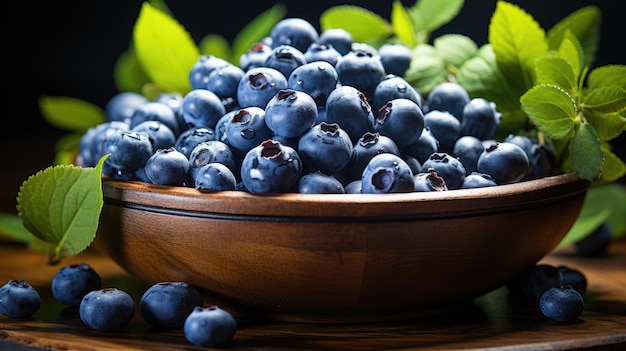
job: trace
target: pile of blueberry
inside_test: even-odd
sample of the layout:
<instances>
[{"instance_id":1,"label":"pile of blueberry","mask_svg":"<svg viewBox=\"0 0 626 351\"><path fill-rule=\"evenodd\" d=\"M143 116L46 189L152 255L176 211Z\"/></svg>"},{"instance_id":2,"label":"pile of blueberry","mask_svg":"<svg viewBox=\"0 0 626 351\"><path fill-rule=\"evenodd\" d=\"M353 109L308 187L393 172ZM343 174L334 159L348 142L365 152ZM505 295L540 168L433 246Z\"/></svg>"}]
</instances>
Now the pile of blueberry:
<instances>
[{"instance_id":1,"label":"pile of blueberry","mask_svg":"<svg viewBox=\"0 0 626 351\"><path fill-rule=\"evenodd\" d=\"M205 306L199 290L184 282L168 282L156 283L148 288L139 300L139 311L144 321L155 328L170 329L182 328L185 338L192 344L210 347L224 345L234 337L237 327L236 319L227 311L215 305ZM54 298L68 306L77 307L80 319L89 328L100 331L112 332L121 330L130 324L134 317L136 307L133 299L126 291L113 287L102 288L101 276L85 262L66 266L57 271L51 282L51 291ZM36 289L25 280L10 280L0 288L0 313L12 318L21 319L31 318L39 308L42 301Z\"/></svg>"},{"instance_id":2,"label":"pile of blueberry","mask_svg":"<svg viewBox=\"0 0 626 351\"><path fill-rule=\"evenodd\" d=\"M462 86L454 82L442 82L431 90L426 98L402 77L411 63L411 51L405 45L388 43L378 48L354 41L347 31L332 28L319 33L306 19L287 18L278 22L267 37L241 56L238 66L212 55L200 56L189 72L190 91L183 95L176 93L163 94L153 101L134 92L121 92L112 97L105 107L107 121L88 130L81 139L77 164L94 167L102 155L111 154L104 164L103 175L118 180L139 180L155 184L193 187L203 192L239 190L255 193L383 193L446 190L501 185L550 175L554 155L551 147L527 136L510 135L502 140L495 140L501 116L494 103L482 98L471 98Z\"/></svg>"}]
</instances>

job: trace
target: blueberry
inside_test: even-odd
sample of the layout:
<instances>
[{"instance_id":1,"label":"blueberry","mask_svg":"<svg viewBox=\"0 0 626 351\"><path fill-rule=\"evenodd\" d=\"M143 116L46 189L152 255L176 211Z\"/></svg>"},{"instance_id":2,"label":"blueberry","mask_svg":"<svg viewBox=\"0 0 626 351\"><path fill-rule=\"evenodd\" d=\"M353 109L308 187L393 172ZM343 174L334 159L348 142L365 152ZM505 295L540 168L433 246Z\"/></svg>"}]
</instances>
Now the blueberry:
<instances>
[{"instance_id":1,"label":"blueberry","mask_svg":"<svg viewBox=\"0 0 626 351\"><path fill-rule=\"evenodd\" d=\"M255 106L265 109L267 104L279 91L288 87L288 82L286 77L279 71L273 68L262 66L248 70L238 84L237 95L237 99L239 106L243 108L251 106Z\"/></svg>"},{"instance_id":2,"label":"blueberry","mask_svg":"<svg viewBox=\"0 0 626 351\"><path fill-rule=\"evenodd\" d=\"M158 121L168 126L174 133L177 137L180 132L178 125L179 124L177 115L172 108L164 103L155 101L140 105L136 108L130 120L130 127L133 128L141 123L145 121Z\"/></svg>"},{"instance_id":3,"label":"blueberry","mask_svg":"<svg viewBox=\"0 0 626 351\"><path fill-rule=\"evenodd\" d=\"M494 137L500 124L502 114L496 110L495 104L483 98L472 98L463 108L461 118L461 131L462 135L470 135L482 140L490 139Z\"/></svg>"},{"instance_id":4,"label":"blueberry","mask_svg":"<svg viewBox=\"0 0 626 351\"><path fill-rule=\"evenodd\" d=\"M105 112L108 121L118 121L130 124L130 120L134 111L137 107L146 103L149 101L146 97L141 94L133 92L121 92L112 96L106 103L105 108Z\"/></svg>"},{"instance_id":5,"label":"blueberry","mask_svg":"<svg viewBox=\"0 0 626 351\"><path fill-rule=\"evenodd\" d=\"M235 318L227 311L217 306L213 305L208 307L195 307L185 320L183 327L184 337L191 343L195 345L207 347L223 346L232 340L236 333L237 329L237 324Z\"/></svg>"},{"instance_id":6,"label":"blueberry","mask_svg":"<svg viewBox=\"0 0 626 351\"><path fill-rule=\"evenodd\" d=\"M270 31L270 35L272 42L272 47L275 48L282 45L290 45L302 52L306 51L311 44L317 42L319 38L318 30L308 21L302 18L283 18L274 25Z\"/></svg>"},{"instance_id":7,"label":"blueberry","mask_svg":"<svg viewBox=\"0 0 626 351\"><path fill-rule=\"evenodd\" d=\"M96 290L101 288L101 278L93 268L86 263L76 263L64 267L57 271L52 280L51 285L51 291L53 296L59 301L70 306L79 306L84 296L91 291Z\"/></svg>"},{"instance_id":8,"label":"blueberry","mask_svg":"<svg viewBox=\"0 0 626 351\"><path fill-rule=\"evenodd\" d=\"M172 130L166 125L161 122L157 121L149 120L141 123L132 128L131 131L140 132L147 134L152 144L153 150L168 148L174 146L177 138Z\"/></svg>"},{"instance_id":9,"label":"blueberry","mask_svg":"<svg viewBox=\"0 0 626 351\"><path fill-rule=\"evenodd\" d=\"M346 54L351 51L352 45L354 41L353 37L349 32L342 28L329 28L322 31L319 35L318 43L323 44L329 44L333 46L342 56Z\"/></svg>"},{"instance_id":10,"label":"blueberry","mask_svg":"<svg viewBox=\"0 0 626 351\"><path fill-rule=\"evenodd\" d=\"M31 317L39 308L41 304L41 299L39 294L34 287L24 280L9 280L5 285L0 288L0 313L12 318L17 318L21 319Z\"/></svg>"},{"instance_id":11,"label":"blueberry","mask_svg":"<svg viewBox=\"0 0 626 351\"><path fill-rule=\"evenodd\" d=\"M444 191L448 190L447 186L444 179L438 175L436 171L431 170L426 172L420 172L415 175L415 184L414 191L421 192L440 191Z\"/></svg>"},{"instance_id":12,"label":"blueberry","mask_svg":"<svg viewBox=\"0 0 626 351\"><path fill-rule=\"evenodd\" d=\"M215 140L215 132L213 129L204 127L197 127L195 128L191 128L185 131L179 135L174 145L175 148L182 153L188 158L190 158L191 153L196 146L202 142L206 141Z\"/></svg>"},{"instance_id":13,"label":"blueberry","mask_svg":"<svg viewBox=\"0 0 626 351\"><path fill-rule=\"evenodd\" d=\"M325 106L328 96L336 87L338 80L336 69L330 63L323 61L316 61L304 64L296 68L291 74L288 79L288 88L293 90L305 92L312 97L318 107Z\"/></svg>"},{"instance_id":14,"label":"blueberry","mask_svg":"<svg viewBox=\"0 0 626 351\"><path fill-rule=\"evenodd\" d=\"M362 184L361 178L350 182L344 186L344 190L346 194L361 194Z\"/></svg>"},{"instance_id":15,"label":"blueberry","mask_svg":"<svg viewBox=\"0 0 626 351\"><path fill-rule=\"evenodd\" d=\"M360 178L366 166L373 157L379 154L387 152L400 156L401 154L400 150L394 141L390 137L382 135L377 132L366 132L355 144L353 148L353 156L350 162L349 167L350 174L355 178Z\"/></svg>"},{"instance_id":16,"label":"blueberry","mask_svg":"<svg viewBox=\"0 0 626 351\"><path fill-rule=\"evenodd\" d=\"M196 307L203 305L203 300L199 292L195 287L184 282L167 281L154 284L147 289L141 297L139 303L140 312L144 320L151 325L160 328L182 328L187 317L193 310Z\"/></svg>"},{"instance_id":17,"label":"blueberry","mask_svg":"<svg viewBox=\"0 0 626 351\"><path fill-rule=\"evenodd\" d=\"M493 178L487 174L477 172L473 172L465 177L461 186L462 189L479 188L485 187L496 186L497 184Z\"/></svg>"},{"instance_id":18,"label":"blueberry","mask_svg":"<svg viewBox=\"0 0 626 351\"><path fill-rule=\"evenodd\" d=\"M314 171L306 174L301 177L297 185L299 193L308 194L344 194L345 190L341 182L332 175L328 175L318 171Z\"/></svg>"},{"instance_id":19,"label":"blueberry","mask_svg":"<svg viewBox=\"0 0 626 351\"><path fill-rule=\"evenodd\" d=\"M209 192L229 190L235 190L237 182L237 180L231 169L220 163L208 163L197 170L194 183L196 189L202 192Z\"/></svg>"},{"instance_id":20,"label":"blueberry","mask_svg":"<svg viewBox=\"0 0 626 351\"><path fill-rule=\"evenodd\" d=\"M380 57L380 59L387 74L393 74L399 76L403 76L410 65L412 58L412 53L410 48L405 45L397 43L384 43L378 50Z\"/></svg>"},{"instance_id":21,"label":"blueberry","mask_svg":"<svg viewBox=\"0 0 626 351\"><path fill-rule=\"evenodd\" d=\"M244 74L244 70L233 64L230 64L216 68L208 75L205 89L206 89L214 93L222 99L231 98L235 98L236 100L238 84Z\"/></svg>"},{"instance_id":22,"label":"blueberry","mask_svg":"<svg viewBox=\"0 0 626 351\"><path fill-rule=\"evenodd\" d=\"M466 104L470 102L470 98L466 89L458 83L452 82L443 82L436 85L429 93L427 99L428 107L429 111L437 110L442 111L446 111L450 113L460 121L462 120L463 110Z\"/></svg>"},{"instance_id":23,"label":"blueberry","mask_svg":"<svg viewBox=\"0 0 626 351\"><path fill-rule=\"evenodd\" d=\"M418 105L411 100L404 98L396 98L386 103L378 112L375 122L375 130L381 134L389 137L393 139L400 149L417 141L423 130L425 121L424 115Z\"/></svg>"},{"instance_id":24,"label":"blueberry","mask_svg":"<svg viewBox=\"0 0 626 351\"><path fill-rule=\"evenodd\" d=\"M149 138L148 134L140 132L117 130L107 136L103 142L102 153L110 155L105 162L108 170L134 171L144 166L147 161L151 156L153 152L153 148L152 143Z\"/></svg>"},{"instance_id":25,"label":"blueberry","mask_svg":"<svg viewBox=\"0 0 626 351\"><path fill-rule=\"evenodd\" d=\"M210 140L198 144L192 151L189 158L189 179L192 181L191 184L195 184L195 180L200 169L204 166L210 163L219 163L224 165L230 169L234 174L236 169L236 158L230 146L223 142L218 140Z\"/></svg>"},{"instance_id":26,"label":"blueberry","mask_svg":"<svg viewBox=\"0 0 626 351\"><path fill-rule=\"evenodd\" d=\"M259 42L254 44L251 48L241 55L239 59L239 66L244 72L250 69L262 66L266 63L265 62L273 50L269 44L263 42Z\"/></svg>"},{"instance_id":27,"label":"blueberry","mask_svg":"<svg viewBox=\"0 0 626 351\"><path fill-rule=\"evenodd\" d=\"M342 54L333 47L332 44L312 43L307 49L304 53L305 60L309 63L317 61L321 61L329 63L334 68L338 62L342 58Z\"/></svg>"},{"instance_id":28,"label":"blueberry","mask_svg":"<svg viewBox=\"0 0 626 351\"><path fill-rule=\"evenodd\" d=\"M218 121L226 112L225 108L219 96L212 92L204 88L192 90L185 95L181 106L183 117L190 128L205 127L214 129Z\"/></svg>"},{"instance_id":29,"label":"blueberry","mask_svg":"<svg viewBox=\"0 0 626 351\"><path fill-rule=\"evenodd\" d=\"M372 111L371 106L366 96L361 91L354 87L347 85L339 86L332 91L329 95L326 102L326 116L325 121L329 123L337 123L350 137L353 143L363 136L366 132L374 132L375 117Z\"/></svg>"},{"instance_id":30,"label":"blueberry","mask_svg":"<svg viewBox=\"0 0 626 351\"><path fill-rule=\"evenodd\" d=\"M352 86L356 88L367 96L371 97L376 86L385 75L385 70L378 54L363 50L353 50L343 56L336 66L340 84L345 85Z\"/></svg>"},{"instance_id":31,"label":"blueberry","mask_svg":"<svg viewBox=\"0 0 626 351\"><path fill-rule=\"evenodd\" d=\"M461 122L448 111L431 110L424 115L424 123L431 131L434 137L438 140L439 146L438 151L453 154L455 142L461 137Z\"/></svg>"},{"instance_id":32,"label":"blueberry","mask_svg":"<svg viewBox=\"0 0 626 351\"><path fill-rule=\"evenodd\" d=\"M376 112L389 101L398 98L405 98L411 100L417 104L421 110L423 103L423 99L421 93L407 82L403 77L391 74L387 74L376 86L372 95L372 107Z\"/></svg>"},{"instance_id":33,"label":"blueberry","mask_svg":"<svg viewBox=\"0 0 626 351\"><path fill-rule=\"evenodd\" d=\"M472 173L477 171L477 163L478 159L484 150L484 145L479 138L472 136L466 135L459 138L455 143L453 148L452 155L456 157L461 161L464 166L466 170L466 175L470 175Z\"/></svg>"},{"instance_id":34,"label":"blueberry","mask_svg":"<svg viewBox=\"0 0 626 351\"><path fill-rule=\"evenodd\" d=\"M585 275L580 271L576 269L567 266L561 265L556 267L561 273L562 278L561 280L562 284L571 285L576 291L582 295L586 292L587 286L587 280Z\"/></svg>"},{"instance_id":35,"label":"blueberry","mask_svg":"<svg viewBox=\"0 0 626 351\"><path fill-rule=\"evenodd\" d=\"M301 136L298 142L298 152L305 168L308 171L320 171L326 174L333 175L337 173L347 166L351 160L353 152L353 146L348 134L335 123L323 123L314 126Z\"/></svg>"},{"instance_id":36,"label":"blueberry","mask_svg":"<svg viewBox=\"0 0 626 351\"><path fill-rule=\"evenodd\" d=\"M525 269L517 276L510 281L507 285L513 296L519 299L520 301L536 305L539 301L542 295L551 287L560 285L562 280L562 275L557 267L547 264L536 264Z\"/></svg>"},{"instance_id":37,"label":"blueberry","mask_svg":"<svg viewBox=\"0 0 626 351\"><path fill-rule=\"evenodd\" d=\"M170 107L174 112L176 117L178 128L178 132L177 137L183 132L188 130L190 128L184 119L181 106L182 106L183 97L180 93L172 92L166 92L158 95L155 101L162 103Z\"/></svg>"},{"instance_id":38,"label":"blueberry","mask_svg":"<svg viewBox=\"0 0 626 351\"><path fill-rule=\"evenodd\" d=\"M94 330L105 331L118 331L130 324L133 318L135 309L135 305L131 296L124 291L117 288L105 288L103 289L93 290L85 295L82 300L79 307L79 316L83 323Z\"/></svg>"},{"instance_id":39,"label":"blueberry","mask_svg":"<svg viewBox=\"0 0 626 351\"><path fill-rule=\"evenodd\" d=\"M303 172L303 166L299 155L294 149L279 142L270 139L263 142L258 146L247 152L241 164L241 178L247 190L253 193L273 193L292 192Z\"/></svg>"},{"instance_id":40,"label":"blueberry","mask_svg":"<svg viewBox=\"0 0 626 351\"><path fill-rule=\"evenodd\" d=\"M502 142L493 144L484 150L477 161L477 171L482 173L489 174L499 185L513 183L520 181L525 177L529 170L529 161L527 156L523 149L517 145L509 142Z\"/></svg>"},{"instance_id":41,"label":"blueberry","mask_svg":"<svg viewBox=\"0 0 626 351\"><path fill-rule=\"evenodd\" d=\"M189 168L189 161L186 156L173 147L165 149L160 149L155 151L146 162L144 169L146 175L152 184L167 185L182 186L187 179Z\"/></svg>"},{"instance_id":42,"label":"blueberry","mask_svg":"<svg viewBox=\"0 0 626 351\"><path fill-rule=\"evenodd\" d=\"M459 159L446 153L437 152L432 154L422 165L421 172L427 172L434 171L445 180L446 186L451 190L460 188L462 185L466 175L466 171L463 165Z\"/></svg>"},{"instance_id":43,"label":"blueberry","mask_svg":"<svg viewBox=\"0 0 626 351\"><path fill-rule=\"evenodd\" d=\"M541 295L539 302L540 310L544 316L553 320L560 322L570 322L575 320L582 314L584 307L584 298L570 285L558 285L550 288Z\"/></svg>"},{"instance_id":44,"label":"blueberry","mask_svg":"<svg viewBox=\"0 0 626 351\"><path fill-rule=\"evenodd\" d=\"M103 147L104 139L109 135L119 130L127 131L131 129L128 123L117 121L111 121L109 122L105 122L89 128L81 137L79 141L79 145L78 156L76 161L78 165L85 167L95 167L100 158L103 156Z\"/></svg>"},{"instance_id":45,"label":"blueberry","mask_svg":"<svg viewBox=\"0 0 626 351\"><path fill-rule=\"evenodd\" d=\"M267 58L264 66L275 69L280 72L287 80L293 71L298 67L306 63L307 63L303 52L290 45L279 45L281 46L274 47L271 54Z\"/></svg>"},{"instance_id":46,"label":"blueberry","mask_svg":"<svg viewBox=\"0 0 626 351\"><path fill-rule=\"evenodd\" d=\"M390 153L383 153L373 157L368 164L365 169L362 176L362 186L361 192L365 194L402 193L413 192L415 187L415 179L410 167L401 157Z\"/></svg>"},{"instance_id":47,"label":"blueberry","mask_svg":"<svg viewBox=\"0 0 626 351\"><path fill-rule=\"evenodd\" d=\"M268 139L273 134L266 122L266 111L258 107L252 106L251 107L243 108L233 111L229 115L231 116L224 125L227 140L229 145L236 151L244 153L257 146L263 141Z\"/></svg>"},{"instance_id":48,"label":"blueberry","mask_svg":"<svg viewBox=\"0 0 626 351\"><path fill-rule=\"evenodd\" d=\"M223 67L231 64L226 60L213 55L201 55L193 65L190 70L189 75L189 81L192 89L205 89L209 74L215 69L219 67Z\"/></svg>"},{"instance_id":49,"label":"blueberry","mask_svg":"<svg viewBox=\"0 0 626 351\"><path fill-rule=\"evenodd\" d=\"M267 103L265 110L265 122L267 126L274 134L289 138L296 138L301 136L309 130L314 124L317 118L317 107L316 103L311 96L304 92L290 89L282 89Z\"/></svg>"},{"instance_id":50,"label":"blueberry","mask_svg":"<svg viewBox=\"0 0 626 351\"><path fill-rule=\"evenodd\" d=\"M420 136L417 141L408 145L403 147L401 150L403 153L408 154L416 158L419 162L423 164L432 154L438 151L439 147L439 142L433 134L429 127L426 124Z\"/></svg>"}]
</instances>

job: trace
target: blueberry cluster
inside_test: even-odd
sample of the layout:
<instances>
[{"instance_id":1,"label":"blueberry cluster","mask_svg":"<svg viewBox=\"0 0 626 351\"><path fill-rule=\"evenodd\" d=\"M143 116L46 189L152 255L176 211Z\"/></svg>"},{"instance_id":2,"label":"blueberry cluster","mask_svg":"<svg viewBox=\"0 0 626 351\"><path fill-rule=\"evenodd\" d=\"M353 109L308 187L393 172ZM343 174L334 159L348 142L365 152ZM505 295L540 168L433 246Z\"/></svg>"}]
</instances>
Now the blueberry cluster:
<instances>
[{"instance_id":1,"label":"blueberry cluster","mask_svg":"<svg viewBox=\"0 0 626 351\"><path fill-rule=\"evenodd\" d=\"M576 320L584 310L584 300L583 296L587 288L587 279L583 273L573 268L565 266L554 266L546 263L534 265L526 269L506 284L511 294L517 301L534 306L538 306L542 314L549 319L559 322L571 322Z\"/></svg>"},{"instance_id":2,"label":"blueberry cluster","mask_svg":"<svg viewBox=\"0 0 626 351\"><path fill-rule=\"evenodd\" d=\"M209 347L224 345L234 337L237 329L236 320L229 312L215 305L204 306L204 301L199 291L195 287L184 282L173 282L168 281L156 283L149 287L139 299L138 309L144 321L154 328L183 330L185 338L192 344ZM115 287L102 287L100 277L96 271L85 262L66 266L58 270L51 282L52 295L57 300L69 306L78 308L78 314L82 322L88 327L94 330L109 332L119 331L129 325L134 318L136 309L135 300L125 291ZM0 288L0 313L12 318L24 319L33 317L41 305L41 298L36 289L25 280L10 280Z\"/></svg>"},{"instance_id":3,"label":"blueberry cluster","mask_svg":"<svg viewBox=\"0 0 626 351\"><path fill-rule=\"evenodd\" d=\"M194 187L200 191L242 190L256 193L279 192L333 193L379 193L445 190L499 185L543 177L550 174L553 157L551 148L528 136L511 135L502 140L495 140L501 117L494 104L484 98L471 98L462 86L454 82L441 82L425 97L402 77L411 63L411 51L404 45L387 43L378 48L354 41L349 33L341 29L330 29L319 33L306 19L286 18L277 23L266 38L240 57L239 66L212 55L202 55L190 69L188 77L192 90L183 95L177 93L161 94L154 102L137 93L121 92L111 98L106 106L107 121L88 130L81 138L77 163L83 166L94 166L102 155L111 154L104 164L103 175L120 180L139 180L155 184Z\"/></svg>"}]
</instances>

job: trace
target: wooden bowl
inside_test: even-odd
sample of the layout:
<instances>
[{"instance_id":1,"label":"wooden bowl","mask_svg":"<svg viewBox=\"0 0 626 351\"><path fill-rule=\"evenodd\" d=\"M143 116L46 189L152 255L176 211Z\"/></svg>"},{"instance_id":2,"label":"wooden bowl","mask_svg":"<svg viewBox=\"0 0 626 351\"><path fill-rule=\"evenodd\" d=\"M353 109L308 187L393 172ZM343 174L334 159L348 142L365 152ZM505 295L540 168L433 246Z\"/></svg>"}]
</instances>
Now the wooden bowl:
<instances>
[{"instance_id":1,"label":"wooden bowl","mask_svg":"<svg viewBox=\"0 0 626 351\"><path fill-rule=\"evenodd\" d=\"M94 246L109 256L131 274L149 284L161 281L184 281L203 289L206 303L219 304L237 316L287 321L328 322L358 322L405 319L436 313L466 302L503 285L522 270L534 264L555 248L568 231L579 214L589 183L570 173L531 181L493 187L439 192L370 195L350 194L285 194L257 195L244 192L230 191L206 194L191 188L162 186L138 182L102 181L105 202Z\"/></svg>"}]
</instances>

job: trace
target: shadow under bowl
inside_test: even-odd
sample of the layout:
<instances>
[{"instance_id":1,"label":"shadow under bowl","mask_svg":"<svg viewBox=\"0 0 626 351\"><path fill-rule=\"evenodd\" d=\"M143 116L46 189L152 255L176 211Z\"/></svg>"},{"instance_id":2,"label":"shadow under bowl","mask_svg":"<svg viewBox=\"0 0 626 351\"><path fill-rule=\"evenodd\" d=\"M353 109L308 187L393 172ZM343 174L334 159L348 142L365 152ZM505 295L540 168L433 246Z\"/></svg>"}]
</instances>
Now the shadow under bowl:
<instances>
[{"instance_id":1,"label":"shadow under bowl","mask_svg":"<svg viewBox=\"0 0 626 351\"><path fill-rule=\"evenodd\" d=\"M458 304L469 302L481 295L499 287L555 249L577 218L590 184L571 173L518 183L485 188L396 194L254 194L237 191L202 193L193 188L162 186L140 182L103 181L104 205L94 246L134 276L149 284L164 281L184 281L201 289L205 295L205 303L222 305L236 316L282 321L323 322L364 322L406 319L438 313Z\"/></svg>"}]
</instances>

